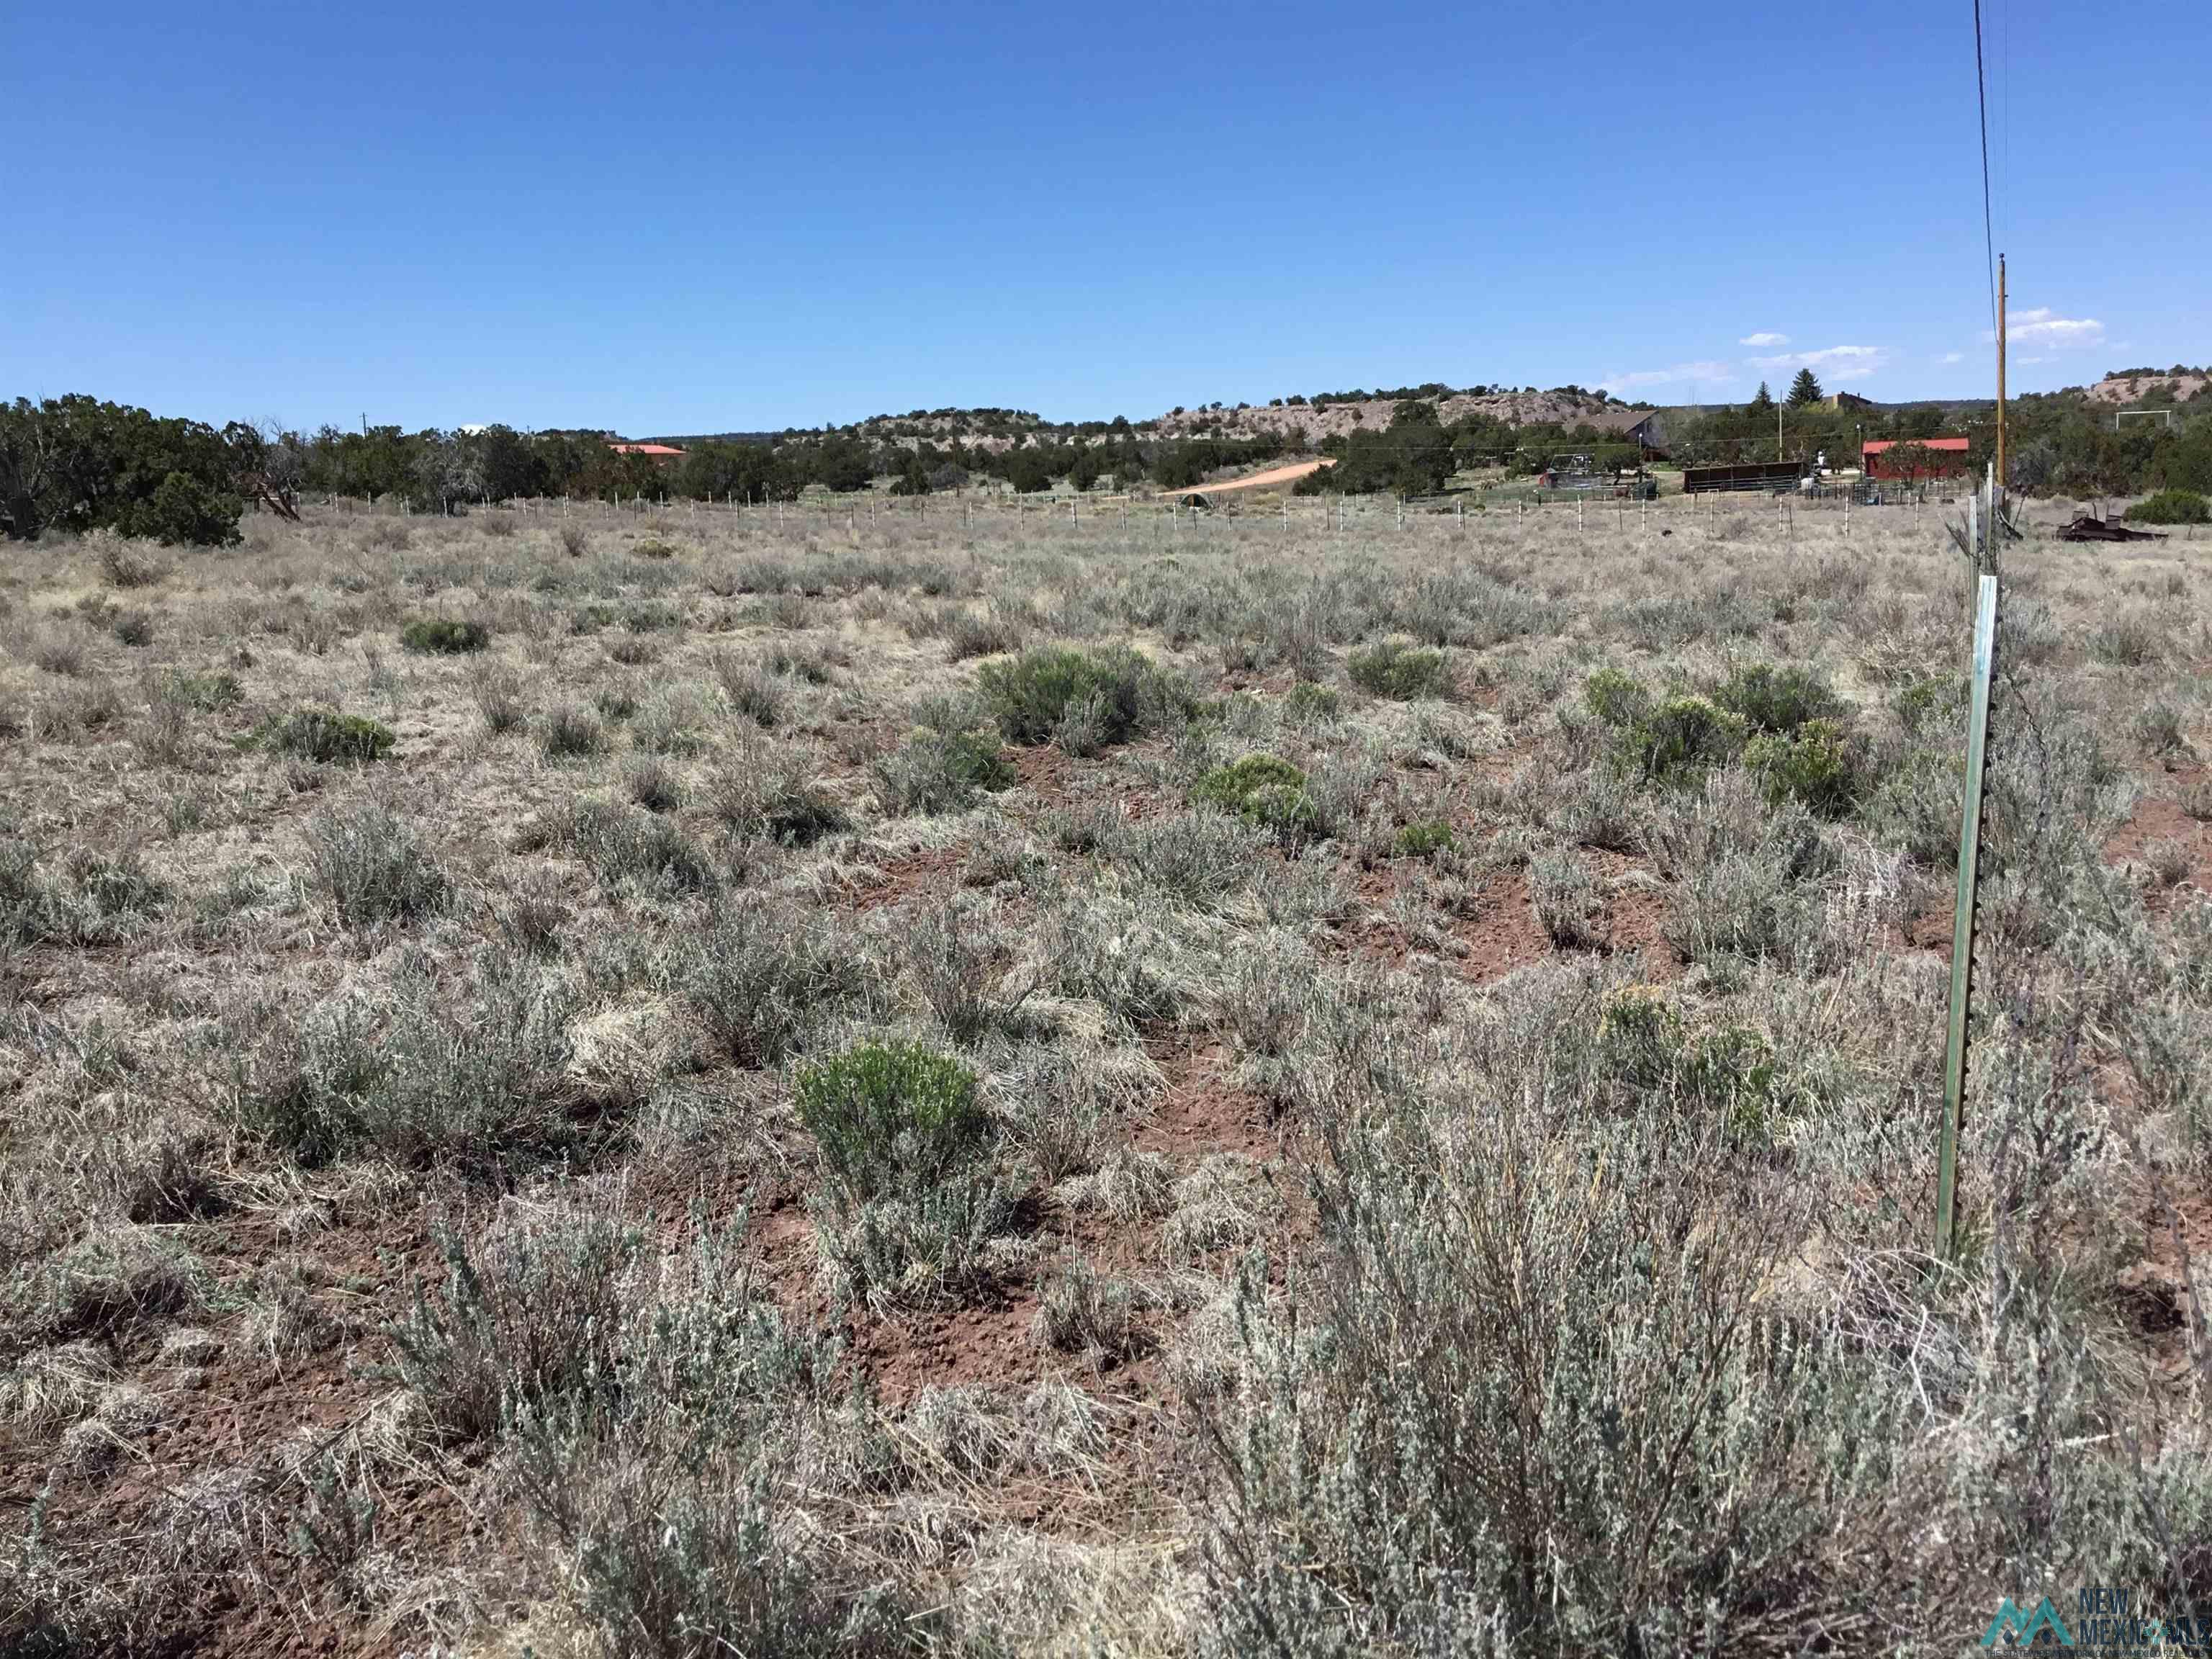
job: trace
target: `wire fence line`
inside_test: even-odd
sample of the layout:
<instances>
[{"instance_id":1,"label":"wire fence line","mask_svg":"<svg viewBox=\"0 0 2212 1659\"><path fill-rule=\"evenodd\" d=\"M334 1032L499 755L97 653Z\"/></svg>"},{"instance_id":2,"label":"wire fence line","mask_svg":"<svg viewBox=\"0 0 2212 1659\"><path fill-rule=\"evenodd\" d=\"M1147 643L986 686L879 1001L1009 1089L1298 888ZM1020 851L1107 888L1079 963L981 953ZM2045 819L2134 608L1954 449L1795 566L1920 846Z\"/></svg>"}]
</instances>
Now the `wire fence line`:
<instances>
[{"instance_id":1,"label":"wire fence line","mask_svg":"<svg viewBox=\"0 0 2212 1659\"><path fill-rule=\"evenodd\" d=\"M1262 501L1233 495L1206 501L1204 485L1150 496L1014 494L985 491L904 496L814 493L774 500L635 495L628 497L520 497L467 504L463 510L586 523L649 520L661 524L720 520L781 526L858 530L863 522L982 524L1036 521L1103 529L1214 521L1270 522L1341 532L1448 519L1462 524L1571 520L1581 530L1644 530L1771 515L1791 535L1800 512L1847 535L1853 515L1914 514L1950 500L1926 490L1864 481L1761 493L1710 494L1640 498L1590 491L1465 492L1418 495L1327 494ZM342 514L386 517L439 516L395 494L375 499L331 494L322 498L325 509Z\"/></svg>"}]
</instances>

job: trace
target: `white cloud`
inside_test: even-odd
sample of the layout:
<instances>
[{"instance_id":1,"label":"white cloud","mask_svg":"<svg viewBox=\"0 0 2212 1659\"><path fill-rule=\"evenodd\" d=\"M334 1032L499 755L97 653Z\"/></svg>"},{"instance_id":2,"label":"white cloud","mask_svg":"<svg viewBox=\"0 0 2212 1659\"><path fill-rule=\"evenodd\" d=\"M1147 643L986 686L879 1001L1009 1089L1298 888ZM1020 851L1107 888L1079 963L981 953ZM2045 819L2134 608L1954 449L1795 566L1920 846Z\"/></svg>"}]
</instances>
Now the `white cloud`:
<instances>
[{"instance_id":1,"label":"white cloud","mask_svg":"<svg viewBox=\"0 0 2212 1659\"><path fill-rule=\"evenodd\" d=\"M1943 354L1936 360L1939 363L1947 365L1957 363L1964 360L1964 355L1961 351L1954 350Z\"/></svg>"},{"instance_id":2,"label":"white cloud","mask_svg":"<svg viewBox=\"0 0 2212 1659\"><path fill-rule=\"evenodd\" d=\"M2049 307L2035 307L2010 312L2007 319L2009 343L2031 343L2054 349L2103 345L2105 325L2100 319L2087 318L2077 319L2057 316ZM1984 331L1984 341L1994 341L1994 332Z\"/></svg>"},{"instance_id":3,"label":"white cloud","mask_svg":"<svg viewBox=\"0 0 2212 1659\"><path fill-rule=\"evenodd\" d=\"M1741 338L1739 343L1747 347L1760 348L1784 346L1789 343L1789 337L1782 333L1761 331L1754 332Z\"/></svg>"},{"instance_id":4,"label":"white cloud","mask_svg":"<svg viewBox=\"0 0 2212 1659\"><path fill-rule=\"evenodd\" d=\"M1770 374L1804 368L1813 368L1821 377L1836 382L1868 378L1881 370L1890 360L1889 348L1844 344L1814 351L1786 353L1747 359L1753 368Z\"/></svg>"},{"instance_id":5,"label":"white cloud","mask_svg":"<svg viewBox=\"0 0 2212 1659\"><path fill-rule=\"evenodd\" d=\"M1593 382L1596 387L1618 393L1651 386L1701 384L1727 384L1738 379L1736 368L1726 362L1707 360L1680 364L1663 368L1616 373L1604 376Z\"/></svg>"}]
</instances>

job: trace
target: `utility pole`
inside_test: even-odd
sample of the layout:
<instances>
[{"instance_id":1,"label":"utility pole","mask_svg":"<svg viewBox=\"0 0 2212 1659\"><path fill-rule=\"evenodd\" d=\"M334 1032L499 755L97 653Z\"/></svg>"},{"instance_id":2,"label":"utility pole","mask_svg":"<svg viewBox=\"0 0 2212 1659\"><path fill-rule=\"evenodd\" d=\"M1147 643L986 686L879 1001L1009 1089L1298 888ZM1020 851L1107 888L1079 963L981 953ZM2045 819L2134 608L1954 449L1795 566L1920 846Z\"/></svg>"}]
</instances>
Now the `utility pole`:
<instances>
[{"instance_id":1,"label":"utility pole","mask_svg":"<svg viewBox=\"0 0 2212 1659\"><path fill-rule=\"evenodd\" d=\"M2006 458L2007 334L2007 295L2005 257L2001 252L1998 260L1998 292L1996 437L1996 481L2000 497L2007 484Z\"/></svg>"}]
</instances>

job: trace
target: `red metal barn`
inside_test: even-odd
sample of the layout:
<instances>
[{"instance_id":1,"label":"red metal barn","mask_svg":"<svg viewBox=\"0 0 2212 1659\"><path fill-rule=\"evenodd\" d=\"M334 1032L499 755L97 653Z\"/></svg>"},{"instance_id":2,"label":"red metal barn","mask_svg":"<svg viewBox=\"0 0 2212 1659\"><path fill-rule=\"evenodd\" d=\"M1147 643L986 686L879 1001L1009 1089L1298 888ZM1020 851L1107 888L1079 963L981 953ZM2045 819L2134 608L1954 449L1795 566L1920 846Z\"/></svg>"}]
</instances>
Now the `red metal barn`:
<instances>
[{"instance_id":1,"label":"red metal barn","mask_svg":"<svg viewBox=\"0 0 2212 1659\"><path fill-rule=\"evenodd\" d=\"M1967 470L1970 439L1961 436L1901 441L1868 441L1863 444L1863 466L1867 477L1909 482L1921 478L1954 476ZM1923 452L1908 460L1890 461L1888 453L1901 448Z\"/></svg>"}]
</instances>

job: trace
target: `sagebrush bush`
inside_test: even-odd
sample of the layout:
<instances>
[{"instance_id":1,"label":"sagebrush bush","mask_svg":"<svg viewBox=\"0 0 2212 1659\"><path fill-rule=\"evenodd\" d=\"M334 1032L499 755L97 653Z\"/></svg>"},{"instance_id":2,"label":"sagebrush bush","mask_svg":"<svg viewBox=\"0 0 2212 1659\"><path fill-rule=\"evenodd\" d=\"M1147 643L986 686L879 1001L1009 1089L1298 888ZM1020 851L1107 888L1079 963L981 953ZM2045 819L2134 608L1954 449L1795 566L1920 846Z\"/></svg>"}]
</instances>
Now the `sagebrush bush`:
<instances>
[{"instance_id":1,"label":"sagebrush bush","mask_svg":"<svg viewBox=\"0 0 2212 1659\"><path fill-rule=\"evenodd\" d=\"M807 1030L860 993L866 984L865 965L856 951L823 916L746 896L717 907L692 945L679 975L683 996L713 1056L730 1064L752 1068L779 1065L796 1049Z\"/></svg>"},{"instance_id":2,"label":"sagebrush bush","mask_svg":"<svg viewBox=\"0 0 2212 1659\"><path fill-rule=\"evenodd\" d=\"M1346 671L1354 684L1372 695L1399 701L1446 696L1448 686L1444 659L1442 651L1386 640L1351 653L1346 659Z\"/></svg>"},{"instance_id":3,"label":"sagebrush bush","mask_svg":"<svg viewBox=\"0 0 2212 1659\"><path fill-rule=\"evenodd\" d=\"M495 733L505 733L520 728L527 720L527 707L521 673L511 666L497 665L487 668L477 676L472 686L474 700L487 729Z\"/></svg>"},{"instance_id":4,"label":"sagebrush bush","mask_svg":"<svg viewBox=\"0 0 2212 1659\"><path fill-rule=\"evenodd\" d=\"M604 799L588 798L574 802L559 829L562 842L611 893L630 883L674 893L711 894L720 887L720 874L702 848L678 823Z\"/></svg>"},{"instance_id":5,"label":"sagebrush bush","mask_svg":"<svg viewBox=\"0 0 2212 1659\"><path fill-rule=\"evenodd\" d=\"M821 780L810 753L802 749L760 746L743 752L738 764L717 775L710 791L716 814L740 837L763 836L785 846L803 847L852 827L852 814Z\"/></svg>"},{"instance_id":6,"label":"sagebrush bush","mask_svg":"<svg viewBox=\"0 0 2212 1659\"><path fill-rule=\"evenodd\" d=\"M1026 631L1018 620L995 613L985 613L964 608L954 612L946 629L948 660L955 662L1012 651L1020 647Z\"/></svg>"},{"instance_id":7,"label":"sagebrush bush","mask_svg":"<svg viewBox=\"0 0 2212 1659\"><path fill-rule=\"evenodd\" d=\"M170 884L146 869L136 848L112 856L78 848L64 861L61 874L52 877L40 869L36 848L24 837L0 831L0 942L86 945L119 942L141 933L163 910L173 895Z\"/></svg>"},{"instance_id":8,"label":"sagebrush bush","mask_svg":"<svg viewBox=\"0 0 2212 1659\"><path fill-rule=\"evenodd\" d=\"M1129 871L1141 882L1188 904L1206 908L1222 908L1249 887L1259 871L1267 836L1257 826L1207 808L1118 825L1105 849L1111 862Z\"/></svg>"},{"instance_id":9,"label":"sagebrush bush","mask_svg":"<svg viewBox=\"0 0 2212 1659\"><path fill-rule=\"evenodd\" d=\"M399 633L404 648L419 653L459 654L482 650L489 641L490 631L485 623L473 619L435 617L417 619L406 624Z\"/></svg>"},{"instance_id":10,"label":"sagebrush bush","mask_svg":"<svg viewBox=\"0 0 2212 1659\"><path fill-rule=\"evenodd\" d=\"M1187 686L1130 647L1116 645L1086 650L1064 646L1034 647L1009 661L985 663L979 671L977 684L1007 740L1030 745L1051 739L1072 710L1089 699L1097 700L1090 716L1098 744L1121 744L1194 708L1194 701Z\"/></svg>"},{"instance_id":11,"label":"sagebrush bush","mask_svg":"<svg viewBox=\"0 0 2212 1659\"><path fill-rule=\"evenodd\" d=\"M419 955L404 958L386 986L326 1000L295 1029L280 1029L234 1091L240 1121L305 1164L320 1165L366 1149L411 1167L449 1166L480 1175L556 1156L574 1145L579 1133L567 1115L569 995L560 977L508 951L493 948L479 953L463 986L441 985Z\"/></svg>"},{"instance_id":12,"label":"sagebrush bush","mask_svg":"<svg viewBox=\"0 0 2212 1659\"><path fill-rule=\"evenodd\" d=\"M878 759L872 769L885 806L894 813L933 815L964 809L979 793L1005 790L1017 779L995 734L984 731L938 731L918 728L900 749Z\"/></svg>"},{"instance_id":13,"label":"sagebrush bush","mask_svg":"<svg viewBox=\"0 0 2212 1659\"><path fill-rule=\"evenodd\" d=\"M2170 625L2167 617L2147 607L2134 607L2111 617L2088 635L2088 653L2098 661L2119 667L2140 667L2161 661L2170 653Z\"/></svg>"},{"instance_id":14,"label":"sagebrush bush","mask_svg":"<svg viewBox=\"0 0 2212 1659\"><path fill-rule=\"evenodd\" d=\"M99 552L98 562L103 578L113 587L128 590L157 584L167 573L167 565L118 536L109 533L98 536Z\"/></svg>"},{"instance_id":15,"label":"sagebrush bush","mask_svg":"<svg viewBox=\"0 0 2212 1659\"><path fill-rule=\"evenodd\" d=\"M726 648L719 648L709 656L709 665L732 709L763 729L772 728L782 720L789 696L784 687L756 659Z\"/></svg>"},{"instance_id":16,"label":"sagebrush bush","mask_svg":"<svg viewBox=\"0 0 2212 1659\"><path fill-rule=\"evenodd\" d=\"M1087 1354L1098 1365L1130 1358L1145 1346L1136 1317L1141 1300L1136 1285L1100 1273L1081 1256L1071 1254L1038 1287L1039 1304L1034 1323L1035 1334L1043 1345L1060 1351Z\"/></svg>"},{"instance_id":17,"label":"sagebrush bush","mask_svg":"<svg viewBox=\"0 0 2212 1659\"><path fill-rule=\"evenodd\" d=\"M203 712L214 712L234 707L243 700L243 689L235 674L225 670L199 674L170 670L162 676L159 693L161 697Z\"/></svg>"},{"instance_id":18,"label":"sagebrush bush","mask_svg":"<svg viewBox=\"0 0 2212 1659\"><path fill-rule=\"evenodd\" d=\"M634 804L655 813L672 811L682 804L686 793L681 773L665 760L653 754L632 757L623 768L623 790Z\"/></svg>"},{"instance_id":19,"label":"sagebrush bush","mask_svg":"<svg viewBox=\"0 0 2212 1659\"><path fill-rule=\"evenodd\" d=\"M1325 725L1340 718L1341 698L1334 689L1310 680L1299 680L1286 695L1284 705L1286 717L1296 723L1310 726Z\"/></svg>"},{"instance_id":20,"label":"sagebrush bush","mask_svg":"<svg viewBox=\"0 0 2212 1659\"><path fill-rule=\"evenodd\" d=\"M1588 1009L1561 1007L1533 1025L1519 1017L1485 1030L1463 1083L1446 1071L1426 1096L1341 1116L1329 1131L1334 1157L1316 1170L1320 1273L1291 1325L1256 1269L1239 1276L1234 1388L1205 1402L1224 1492L1207 1562L1212 1638L1229 1652L1669 1651L1717 1646L1820 1616L1819 1542L1856 1512L1863 1446L1888 1407L1853 1343L1817 1323L1790 1328L1754 1316L1800 1223L1771 1187L1737 1170L1718 1125L1686 1130L1664 1105L1594 1117L1584 1099Z\"/></svg>"},{"instance_id":21,"label":"sagebrush bush","mask_svg":"<svg viewBox=\"0 0 2212 1659\"><path fill-rule=\"evenodd\" d=\"M324 811L310 823L307 832L309 865L319 884L331 895L342 923L357 927L381 921L407 921L443 910L451 895L452 882L417 842L411 826L384 800L368 796Z\"/></svg>"},{"instance_id":22,"label":"sagebrush bush","mask_svg":"<svg viewBox=\"0 0 2212 1659\"><path fill-rule=\"evenodd\" d=\"M364 763L381 759L389 753L397 739L389 729L372 719L313 707L301 707L280 719L272 718L259 729L255 737L263 746L316 763L349 761Z\"/></svg>"},{"instance_id":23,"label":"sagebrush bush","mask_svg":"<svg viewBox=\"0 0 2212 1659\"><path fill-rule=\"evenodd\" d=\"M1571 851L1563 849L1534 857L1528 868L1532 908L1537 921L1555 945L1570 949L1591 948L1603 944L1605 937L1600 921L1601 905L1595 881L1586 864Z\"/></svg>"},{"instance_id":24,"label":"sagebrush bush","mask_svg":"<svg viewBox=\"0 0 2212 1659\"><path fill-rule=\"evenodd\" d=\"M451 1444L488 1439L517 1413L543 1409L551 1400L615 1387L621 1373L624 1280L640 1243L637 1233L619 1218L588 1206L575 1206L547 1220L503 1228L474 1252L449 1224L435 1231L447 1274L434 1292L418 1284L410 1315L388 1328L399 1379L416 1394L433 1431Z\"/></svg>"}]
</instances>

